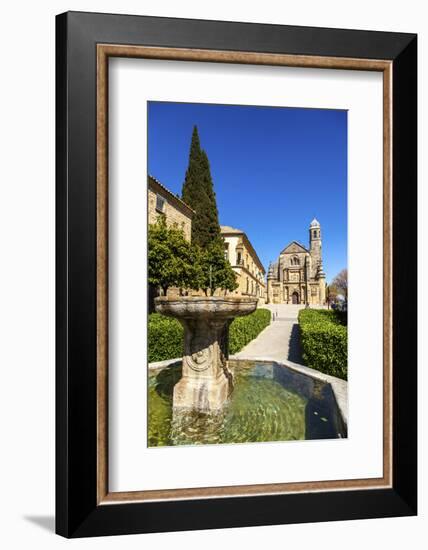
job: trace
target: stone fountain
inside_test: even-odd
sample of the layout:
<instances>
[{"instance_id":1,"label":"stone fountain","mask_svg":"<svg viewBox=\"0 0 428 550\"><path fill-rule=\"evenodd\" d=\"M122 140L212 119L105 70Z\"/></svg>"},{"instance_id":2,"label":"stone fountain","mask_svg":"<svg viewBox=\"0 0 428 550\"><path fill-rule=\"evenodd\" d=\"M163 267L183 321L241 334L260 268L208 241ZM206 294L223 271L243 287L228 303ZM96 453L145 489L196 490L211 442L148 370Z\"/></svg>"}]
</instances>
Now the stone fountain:
<instances>
[{"instance_id":1,"label":"stone fountain","mask_svg":"<svg viewBox=\"0 0 428 550\"><path fill-rule=\"evenodd\" d=\"M232 375L228 368L228 342L229 326L234 317L247 315L255 311L257 304L256 298L238 297L159 297L155 299L155 307L157 312L167 316L177 318L184 327L184 351L182 369L182 377L174 387L173 398L173 408L192 409L202 411L216 411L222 408L233 388Z\"/></svg>"}]
</instances>

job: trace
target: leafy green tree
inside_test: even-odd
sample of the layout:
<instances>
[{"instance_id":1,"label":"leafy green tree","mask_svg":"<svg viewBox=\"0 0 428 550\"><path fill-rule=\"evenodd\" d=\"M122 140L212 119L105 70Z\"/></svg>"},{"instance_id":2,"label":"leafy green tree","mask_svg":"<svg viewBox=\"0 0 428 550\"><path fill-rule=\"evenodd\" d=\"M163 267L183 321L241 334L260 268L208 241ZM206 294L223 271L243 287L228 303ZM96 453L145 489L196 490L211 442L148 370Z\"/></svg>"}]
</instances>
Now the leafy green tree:
<instances>
[{"instance_id":1,"label":"leafy green tree","mask_svg":"<svg viewBox=\"0 0 428 550\"><path fill-rule=\"evenodd\" d=\"M155 225L149 225L148 240L148 260L149 284L162 289L165 296L169 287L178 287L181 291L185 289L202 290L207 294L213 295L215 290L219 288L223 290L233 290L237 287L236 276L228 261L224 258L224 248L222 239L218 238L210 243L204 248L189 243L185 238L182 230L174 226L169 228L162 216Z\"/></svg>"},{"instance_id":2,"label":"leafy green tree","mask_svg":"<svg viewBox=\"0 0 428 550\"><path fill-rule=\"evenodd\" d=\"M334 286L337 290L337 294L342 294L347 302L348 296L348 270L346 269L342 269L336 276L333 280L332 282L332 286Z\"/></svg>"},{"instance_id":3,"label":"leafy green tree","mask_svg":"<svg viewBox=\"0 0 428 550\"><path fill-rule=\"evenodd\" d=\"M192 136L189 157L189 161L182 189L182 200L196 211L192 219L192 243L199 246L204 247L220 236L220 230L216 200L209 162L206 152L202 150L197 127L194 125Z\"/></svg>"},{"instance_id":4,"label":"leafy green tree","mask_svg":"<svg viewBox=\"0 0 428 550\"><path fill-rule=\"evenodd\" d=\"M181 289L186 288L194 288L199 283L195 280L197 271L194 260L194 255L190 243L185 239L183 231L175 226L171 227L167 226L164 217L159 217L156 224L149 225L148 238L148 266L149 284L162 288L165 295L169 287L173 286Z\"/></svg>"},{"instance_id":5,"label":"leafy green tree","mask_svg":"<svg viewBox=\"0 0 428 550\"><path fill-rule=\"evenodd\" d=\"M338 294L338 290L335 285L332 283L326 287L326 294L327 302L329 306L335 303Z\"/></svg>"},{"instance_id":6,"label":"leafy green tree","mask_svg":"<svg viewBox=\"0 0 428 550\"><path fill-rule=\"evenodd\" d=\"M208 297L208 294L213 295L216 289L233 291L237 288L238 284L236 280L236 275L224 255L224 246L221 238L213 241L207 245L204 249L197 247L196 259L198 288L203 290Z\"/></svg>"}]
</instances>

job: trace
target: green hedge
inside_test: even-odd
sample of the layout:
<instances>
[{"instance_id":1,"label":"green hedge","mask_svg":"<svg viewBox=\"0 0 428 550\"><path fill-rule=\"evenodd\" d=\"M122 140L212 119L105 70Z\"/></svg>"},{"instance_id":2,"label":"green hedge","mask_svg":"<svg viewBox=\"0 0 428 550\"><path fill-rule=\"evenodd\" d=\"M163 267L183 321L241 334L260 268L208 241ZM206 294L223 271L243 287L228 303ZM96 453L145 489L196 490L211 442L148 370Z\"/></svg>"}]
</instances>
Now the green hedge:
<instances>
[{"instance_id":1,"label":"green hedge","mask_svg":"<svg viewBox=\"0 0 428 550\"><path fill-rule=\"evenodd\" d=\"M323 310L304 309L299 312L299 320L303 358L307 366L327 374L347 380L347 328L344 324L345 320L342 316L333 311Z\"/></svg>"},{"instance_id":2,"label":"green hedge","mask_svg":"<svg viewBox=\"0 0 428 550\"><path fill-rule=\"evenodd\" d=\"M167 317L157 313L149 314L148 331L148 362L160 361L183 356L183 329L179 322L175 319ZM229 350L231 354L237 353L248 343L256 337L264 328L270 324L271 314L269 310L263 309L258 309L253 313L244 317L238 317L231 323L229 333Z\"/></svg>"},{"instance_id":3,"label":"green hedge","mask_svg":"<svg viewBox=\"0 0 428 550\"><path fill-rule=\"evenodd\" d=\"M264 329L270 324L271 318L271 312L266 309L258 309L250 315L243 317L238 317L231 323L229 331L229 353L234 354L240 351Z\"/></svg>"},{"instance_id":4,"label":"green hedge","mask_svg":"<svg viewBox=\"0 0 428 550\"><path fill-rule=\"evenodd\" d=\"M183 329L178 320L164 316L158 313L153 313L149 315L148 330L148 362L160 361L183 356Z\"/></svg>"}]
</instances>

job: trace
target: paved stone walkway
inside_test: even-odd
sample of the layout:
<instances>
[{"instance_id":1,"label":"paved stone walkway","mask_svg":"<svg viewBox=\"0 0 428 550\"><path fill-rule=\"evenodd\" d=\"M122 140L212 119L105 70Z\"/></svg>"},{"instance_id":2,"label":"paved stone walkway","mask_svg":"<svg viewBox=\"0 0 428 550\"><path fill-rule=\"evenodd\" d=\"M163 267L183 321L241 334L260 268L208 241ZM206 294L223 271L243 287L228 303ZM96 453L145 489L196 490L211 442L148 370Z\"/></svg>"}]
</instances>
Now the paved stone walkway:
<instances>
[{"instance_id":1,"label":"paved stone walkway","mask_svg":"<svg viewBox=\"0 0 428 550\"><path fill-rule=\"evenodd\" d=\"M273 322L265 329L252 341L238 353L233 357L241 359L262 359L278 361L288 360L297 363L303 364L301 353L299 328L297 319L298 313L304 306L300 305L273 304L271 305L264 305L263 308L270 309L273 314Z\"/></svg>"}]
</instances>

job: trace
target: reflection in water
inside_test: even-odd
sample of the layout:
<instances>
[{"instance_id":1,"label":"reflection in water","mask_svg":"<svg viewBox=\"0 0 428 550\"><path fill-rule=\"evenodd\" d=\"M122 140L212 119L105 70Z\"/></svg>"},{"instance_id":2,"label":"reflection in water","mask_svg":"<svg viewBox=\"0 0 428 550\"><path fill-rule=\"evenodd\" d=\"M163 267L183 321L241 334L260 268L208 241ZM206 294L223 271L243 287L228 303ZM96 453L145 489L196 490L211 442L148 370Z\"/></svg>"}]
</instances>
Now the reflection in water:
<instances>
[{"instance_id":1,"label":"reflection in water","mask_svg":"<svg viewBox=\"0 0 428 550\"><path fill-rule=\"evenodd\" d=\"M327 393L318 386L305 391L286 381L279 371L271 364L259 363L234 367L234 390L229 401L219 413L204 413L197 411L173 411L172 404L173 387L181 377L181 365L176 365L150 374L149 378L148 429L148 446L230 443L266 442L338 437L337 425Z\"/></svg>"}]
</instances>

